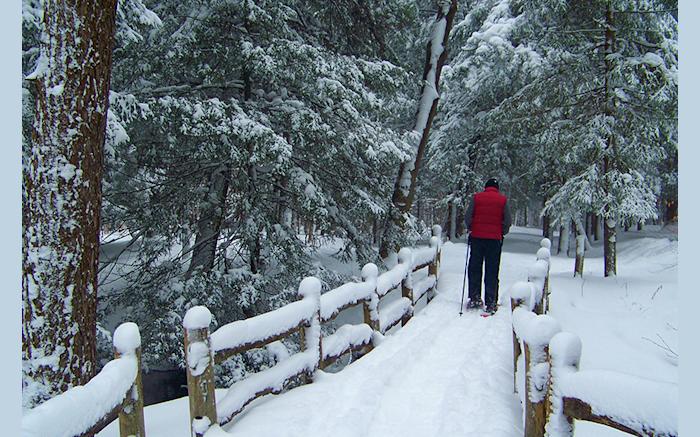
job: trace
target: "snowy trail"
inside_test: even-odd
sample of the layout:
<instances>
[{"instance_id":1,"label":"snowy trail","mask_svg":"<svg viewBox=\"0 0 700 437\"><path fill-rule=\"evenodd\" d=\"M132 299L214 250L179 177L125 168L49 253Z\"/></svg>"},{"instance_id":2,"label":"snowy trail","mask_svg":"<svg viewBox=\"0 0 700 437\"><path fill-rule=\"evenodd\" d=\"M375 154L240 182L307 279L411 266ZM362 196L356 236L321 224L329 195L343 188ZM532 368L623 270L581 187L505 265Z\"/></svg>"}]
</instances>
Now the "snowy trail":
<instances>
[{"instance_id":1,"label":"snowy trail","mask_svg":"<svg viewBox=\"0 0 700 437\"><path fill-rule=\"evenodd\" d=\"M463 243L454 244L447 242L443 247L438 293L435 299L416 314L406 326L388 335L374 351L335 374L320 372L314 383L293 389L281 395L269 395L255 401L216 435L251 436L273 436L400 437L463 436L496 437L522 437L522 410L518 398L513 392L512 347L510 311L504 306L492 317L483 318L474 312L459 313L466 247ZM525 279L541 237L524 233L509 236L504 246L500 276L500 293L503 297L513 282ZM187 398L161 403L157 413L149 414L153 407L146 408L146 425L148 437L189 437ZM102 437L117 437L118 431L113 424L98 435Z\"/></svg>"},{"instance_id":2,"label":"snowy trail","mask_svg":"<svg viewBox=\"0 0 700 437\"><path fill-rule=\"evenodd\" d=\"M378 348L337 374L324 374L313 384L295 389L283 395L262 400L226 428L231 434L261 436L269 435L288 436L306 435L371 436L474 436L513 437L522 435L520 404L512 389L512 350L510 316L507 308L502 308L493 317L484 319L474 312L459 313L466 245L446 243L443 249L439 293L433 302L413 317L407 326L388 336ZM529 254L503 253L500 290L502 294L515 280L523 280L529 262L533 261L539 239L531 238Z\"/></svg>"}]
</instances>

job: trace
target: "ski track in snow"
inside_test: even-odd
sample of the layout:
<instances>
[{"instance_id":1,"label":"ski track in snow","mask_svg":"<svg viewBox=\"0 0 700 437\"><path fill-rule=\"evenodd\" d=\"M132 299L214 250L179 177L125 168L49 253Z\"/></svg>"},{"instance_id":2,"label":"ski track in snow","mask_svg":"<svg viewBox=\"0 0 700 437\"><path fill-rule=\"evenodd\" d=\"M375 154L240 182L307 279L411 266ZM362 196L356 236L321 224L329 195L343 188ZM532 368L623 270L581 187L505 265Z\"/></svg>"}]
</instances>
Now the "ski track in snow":
<instances>
[{"instance_id":1,"label":"ski track in snow","mask_svg":"<svg viewBox=\"0 0 700 437\"><path fill-rule=\"evenodd\" d=\"M391 436L474 436L513 437L522 435L522 410L513 389L511 326L509 312L504 306L493 317L485 318L472 311L459 315L466 244L445 244L443 252L438 294L433 302L413 317L407 326L387 336L383 343L371 353L336 374L324 374L313 384L295 389L273 399L256 402L241 416L225 427L232 435ZM513 258L524 256L533 261L537 244L533 242L530 256L504 253L502 266L515 264L518 268L505 268L501 275L501 294L515 281L524 279L527 263Z\"/></svg>"},{"instance_id":2,"label":"ski track in snow","mask_svg":"<svg viewBox=\"0 0 700 437\"><path fill-rule=\"evenodd\" d=\"M508 290L515 281L525 280L541 238L535 235L514 235L504 246L499 277L501 301L506 303L494 316L483 318L475 311L465 311L460 317L459 310L464 274L466 243L444 243L437 295L430 305L418 304L420 309L405 327L392 330L375 350L336 373L319 372L314 383L295 388L280 395L268 395L253 402L223 430L217 429L216 435L267 437L325 436L344 437L426 437L437 436L522 437L522 409L517 396L513 392L512 345ZM145 409L146 432L149 437L189 437L187 398L180 398ZM100 433L99 437L117 437L116 421ZM217 389L217 399L221 398L225 391Z\"/></svg>"}]
</instances>

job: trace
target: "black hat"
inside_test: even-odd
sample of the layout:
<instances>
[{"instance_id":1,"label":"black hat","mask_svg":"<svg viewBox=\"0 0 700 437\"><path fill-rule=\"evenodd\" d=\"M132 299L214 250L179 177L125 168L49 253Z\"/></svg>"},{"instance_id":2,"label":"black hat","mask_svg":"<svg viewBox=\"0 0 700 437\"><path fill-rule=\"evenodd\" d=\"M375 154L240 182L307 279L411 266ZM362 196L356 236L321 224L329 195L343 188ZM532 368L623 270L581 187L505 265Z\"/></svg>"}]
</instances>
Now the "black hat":
<instances>
[{"instance_id":1,"label":"black hat","mask_svg":"<svg viewBox=\"0 0 700 437\"><path fill-rule=\"evenodd\" d=\"M485 187L494 187L498 189L499 187L499 185L497 179L493 178L491 178L485 183Z\"/></svg>"}]
</instances>

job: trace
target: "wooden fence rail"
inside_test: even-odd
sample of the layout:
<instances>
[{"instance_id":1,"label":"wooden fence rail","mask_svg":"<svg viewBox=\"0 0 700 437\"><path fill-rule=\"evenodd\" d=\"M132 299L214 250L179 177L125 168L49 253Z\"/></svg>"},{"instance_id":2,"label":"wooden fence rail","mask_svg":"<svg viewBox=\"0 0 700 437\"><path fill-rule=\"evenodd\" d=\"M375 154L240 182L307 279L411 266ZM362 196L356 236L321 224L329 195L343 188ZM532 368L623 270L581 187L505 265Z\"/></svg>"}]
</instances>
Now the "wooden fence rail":
<instances>
[{"instance_id":1,"label":"wooden fence rail","mask_svg":"<svg viewBox=\"0 0 700 437\"><path fill-rule=\"evenodd\" d=\"M551 242L544 238L537 253L537 260L528 272L528 282L517 282L511 289L511 301L513 332L514 379L515 391L520 393L525 412L524 437L556 436L561 437L573 437L575 420L591 421L641 437L652 436L677 437L678 392L676 384L654 381L618 372L589 370L578 371L582 343L576 335L561 331L556 319L544 313L549 310L549 267ZM524 352L524 360L519 359Z\"/></svg>"},{"instance_id":2,"label":"wooden fence rail","mask_svg":"<svg viewBox=\"0 0 700 437\"><path fill-rule=\"evenodd\" d=\"M141 350L139 329L136 324L129 322L120 325L115 331L113 337L115 359L107 363L99 373L83 386L76 386L28 411L23 415L21 425L23 437L85 436L99 432L118 417L119 421L120 436L145 437L143 406L143 394L141 372Z\"/></svg>"},{"instance_id":3,"label":"wooden fence rail","mask_svg":"<svg viewBox=\"0 0 700 437\"><path fill-rule=\"evenodd\" d=\"M252 401L264 395L283 391L291 380L302 377L305 382L311 382L316 370L326 367L345 354L352 353L361 356L373 349L375 339L399 324L406 324L413 315L415 304L425 295L428 302L433 298L437 285L441 248L441 226L432 227L432 235L429 246L412 250L405 247L398 253L398 264L380 275L376 265L369 263L362 268L362 282L344 284L321 295L321 282L312 277L304 279L299 286L300 299L275 310L248 319L236 321L222 326L210 334L211 313L204 307L192 307L184 317L186 366L190 404L191 435L202 436L211 425L228 423ZM222 362L234 355L278 341L297 333L301 336L301 351L281 361L271 368L261 371L233 384L221 400L215 400L213 369L214 364ZM362 304L364 322L356 325L347 324L340 327L332 334L321 336L321 324L331 322L341 311ZM391 291L401 288L401 297L379 309L380 300ZM428 268L428 276L414 284L412 273Z\"/></svg>"}]
</instances>

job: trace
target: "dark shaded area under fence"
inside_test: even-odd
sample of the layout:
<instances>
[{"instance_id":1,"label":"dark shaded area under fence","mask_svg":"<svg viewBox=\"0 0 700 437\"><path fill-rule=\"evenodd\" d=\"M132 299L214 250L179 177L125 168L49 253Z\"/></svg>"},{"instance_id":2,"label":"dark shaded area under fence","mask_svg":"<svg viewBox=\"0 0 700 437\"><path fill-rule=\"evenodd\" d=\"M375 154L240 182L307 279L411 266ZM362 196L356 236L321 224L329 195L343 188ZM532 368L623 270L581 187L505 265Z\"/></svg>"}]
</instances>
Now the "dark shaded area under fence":
<instances>
[{"instance_id":1,"label":"dark shaded area under fence","mask_svg":"<svg viewBox=\"0 0 700 437\"><path fill-rule=\"evenodd\" d=\"M168 369L164 370L152 370L143 374L144 401L145 405L150 405L187 396L187 386L186 373L184 369Z\"/></svg>"}]
</instances>

